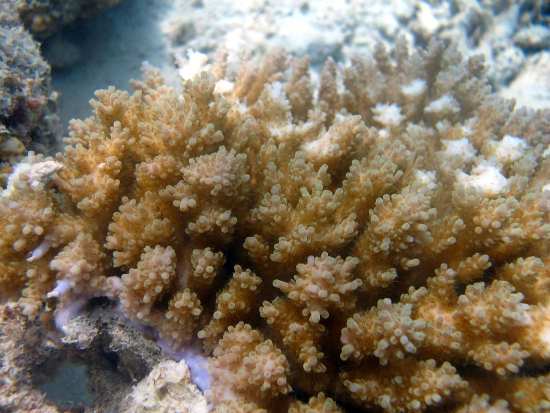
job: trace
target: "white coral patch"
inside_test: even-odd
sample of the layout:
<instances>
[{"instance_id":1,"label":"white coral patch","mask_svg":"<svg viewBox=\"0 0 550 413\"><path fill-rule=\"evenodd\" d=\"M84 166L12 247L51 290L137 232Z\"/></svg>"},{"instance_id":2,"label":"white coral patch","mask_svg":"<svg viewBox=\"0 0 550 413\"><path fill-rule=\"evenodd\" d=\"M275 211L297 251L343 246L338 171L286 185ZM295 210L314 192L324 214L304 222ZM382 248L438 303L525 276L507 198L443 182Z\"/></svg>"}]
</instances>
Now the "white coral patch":
<instances>
[{"instance_id":1,"label":"white coral patch","mask_svg":"<svg viewBox=\"0 0 550 413\"><path fill-rule=\"evenodd\" d=\"M224 79L222 79L218 81L217 80L214 92L217 93L224 95L227 95L233 92L234 88L234 82L229 81Z\"/></svg>"},{"instance_id":2,"label":"white coral patch","mask_svg":"<svg viewBox=\"0 0 550 413\"><path fill-rule=\"evenodd\" d=\"M550 329L548 326L544 326L544 327L540 329L539 336L539 338L545 347L543 354L547 355L546 356L550 354Z\"/></svg>"},{"instance_id":3,"label":"white coral patch","mask_svg":"<svg viewBox=\"0 0 550 413\"><path fill-rule=\"evenodd\" d=\"M338 134L332 134L327 131L325 131L319 138L313 141L307 143L303 145L301 149L307 153L311 156L320 155L328 155L338 151L340 147L338 142L342 140L342 136ZM336 114L334 122L335 125L343 121L346 118L340 114Z\"/></svg>"},{"instance_id":4,"label":"white coral patch","mask_svg":"<svg viewBox=\"0 0 550 413\"><path fill-rule=\"evenodd\" d=\"M281 82L276 81L271 84L270 93L271 91L271 98L275 101L285 101L286 103L286 99Z\"/></svg>"},{"instance_id":5,"label":"white coral patch","mask_svg":"<svg viewBox=\"0 0 550 413\"><path fill-rule=\"evenodd\" d=\"M70 321L77 317L82 313L86 306L89 300L87 297L79 296L78 295L63 303L63 305L57 308L55 319L55 324L58 329L66 333Z\"/></svg>"},{"instance_id":6,"label":"white coral patch","mask_svg":"<svg viewBox=\"0 0 550 413\"><path fill-rule=\"evenodd\" d=\"M178 74L183 80L192 79L203 71L207 71L210 69L210 65L207 64L208 60L208 56L202 53L193 51L192 49L188 49L187 54L188 58L186 60L183 56L176 54L176 62L179 67Z\"/></svg>"},{"instance_id":7,"label":"white coral patch","mask_svg":"<svg viewBox=\"0 0 550 413\"><path fill-rule=\"evenodd\" d=\"M543 192L542 197L543 198L542 202L539 202L538 209L540 211L546 211L546 212L550 211L550 183L548 183L542 187L541 191Z\"/></svg>"},{"instance_id":8,"label":"white coral patch","mask_svg":"<svg viewBox=\"0 0 550 413\"><path fill-rule=\"evenodd\" d=\"M476 151L467 138L465 137L459 140L441 140L441 142L445 148L443 152L446 156L451 157L457 155L464 159L464 162L468 163L474 160L477 154Z\"/></svg>"},{"instance_id":9,"label":"white coral patch","mask_svg":"<svg viewBox=\"0 0 550 413\"><path fill-rule=\"evenodd\" d=\"M378 103L374 109L371 109L375 115L373 119L387 127L390 126L399 126L403 120L407 117L401 114L401 108L395 104L390 104L392 105Z\"/></svg>"},{"instance_id":10,"label":"white coral patch","mask_svg":"<svg viewBox=\"0 0 550 413\"><path fill-rule=\"evenodd\" d=\"M20 163L15 166L12 173L9 175L6 189L0 193L0 196L8 197L13 193L18 182L24 180L30 181L30 186L35 190L39 188L50 179L53 174L62 169L64 165L55 161L46 161L33 164L25 163Z\"/></svg>"},{"instance_id":11,"label":"white coral patch","mask_svg":"<svg viewBox=\"0 0 550 413\"><path fill-rule=\"evenodd\" d=\"M415 174L415 178L420 184L427 185L429 189L434 189L436 186L436 171L429 171L417 170Z\"/></svg>"},{"instance_id":12,"label":"white coral patch","mask_svg":"<svg viewBox=\"0 0 550 413\"><path fill-rule=\"evenodd\" d=\"M422 79L414 79L409 85L405 85L401 86L401 90L403 94L407 96L411 96L411 97L420 95L426 91L426 82Z\"/></svg>"},{"instance_id":13,"label":"white coral patch","mask_svg":"<svg viewBox=\"0 0 550 413\"><path fill-rule=\"evenodd\" d=\"M460 170L459 170L454 173L458 183L467 186L473 186L482 188L486 196L494 196L500 194L507 185L508 181L500 172L499 168L492 162L484 160L474 167L469 175Z\"/></svg>"},{"instance_id":14,"label":"white coral patch","mask_svg":"<svg viewBox=\"0 0 550 413\"><path fill-rule=\"evenodd\" d=\"M527 146L526 142L523 139L507 135L501 140L499 141L490 140L489 143L494 151L493 155L502 163L511 163L516 161L520 159L525 153Z\"/></svg>"},{"instance_id":15,"label":"white coral patch","mask_svg":"<svg viewBox=\"0 0 550 413\"><path fill-rule=\"evenodd\" d=\"M325 135L319 139L307 143L302 146L302 149L307 153L311 155L326 155L330 152L331 146L332 148L331 142L329 137Z\"/></svg>"},{"instance_id":16,"label":"white coral patch","mask_svg":"<svg viewBox=\"0 0 550 413\"><path fill-rule=\"evenodd\" d=\"M247 115L249 113L249 109L245 104L240 102L238 98L237 98L234 103L234 109L232 110L236 110L238 115L243 116Z\"/></svg>"},{"instance_id":17,"label":"white coral patch","mask_svg":"<svg viewBox=\"0 0 550 413\"><path fill-rule=\"evenodd\" d=\"M432 114L436 114L442 117L449 116L456 113L460 111L460 107L458 102L453 96L445 95L439 99L432 102L426 107L425 106L424 112Z\"/></svg>"},{"instance_id":18,"label":"white coral patch","mask_svg":"<svg viewBox=\"0 0 550 413\"><path fill-rule=\"evenodd\" d=\"M275 81L270 85L266 85L266 89L269 91L272 102L273 103L278 105L282 111L290 111L291 107L284 91L281 82Z\"/></svg>"}]
</instances>

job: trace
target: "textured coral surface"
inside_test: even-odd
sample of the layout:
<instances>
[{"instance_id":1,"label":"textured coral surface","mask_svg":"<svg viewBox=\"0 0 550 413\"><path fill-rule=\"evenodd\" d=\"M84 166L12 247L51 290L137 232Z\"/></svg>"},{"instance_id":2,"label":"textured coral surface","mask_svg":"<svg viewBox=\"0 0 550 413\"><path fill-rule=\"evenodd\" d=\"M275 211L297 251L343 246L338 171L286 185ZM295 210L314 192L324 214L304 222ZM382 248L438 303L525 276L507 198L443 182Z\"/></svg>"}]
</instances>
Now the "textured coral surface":
<instances>
[{"instance_id":1,"label":"textured coral surface","mask_svg":"<svg viewBox=\"0 0 550 413\"><path fill-rule=\"evenodd\" d=\"M30 320L54 311L57 328L66 332L68 323L95 296L115 300L120 314L129 323L152 335L166 352L180 357L184 349L201 349L209 358L212 387L205 393L218 412L253 411L325 412L378 410L387 412L491 408L521 412L543 412L550 406L550 376L544 375L550 358L549 266L550 134L549 111L514 110L514 103L490 94L481 57L464 61L454 48L433 41L426 50L408 51L401 39L390 56L380 44L371 60L355 56L348 67L339 67L329 58L316 89L310 83L307 58L290 58L281 50L272 51L258 68L245 60L235 79L227 73L223 49L210 70L184 82L184 94L175 94L152 67L145 66L143 81L132 81L133 94L112 88L97 91L91 103L95 117L72 121L66 151L52 159L30 153L0 198L0 283L3 300L17 299Z\"/></svg>"}]
</instances>

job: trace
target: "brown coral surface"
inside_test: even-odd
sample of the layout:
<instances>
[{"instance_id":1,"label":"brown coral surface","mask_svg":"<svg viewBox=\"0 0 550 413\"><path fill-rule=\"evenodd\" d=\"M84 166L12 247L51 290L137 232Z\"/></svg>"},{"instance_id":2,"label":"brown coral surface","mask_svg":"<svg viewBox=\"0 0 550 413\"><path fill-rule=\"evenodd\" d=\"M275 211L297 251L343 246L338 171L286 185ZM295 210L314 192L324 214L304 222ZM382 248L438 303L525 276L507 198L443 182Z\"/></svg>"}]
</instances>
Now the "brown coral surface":
<instances>
[{"instance_id":1,"label":"brown coral surface","mask_svg":"<svg viewBox=\"0 0 550 413\"><path fill-rule=\"evenodd\" d=\"M91 103L96 117L71 122L65 153L52 160L30 153L21 172L13 175L0 200L0 284L3 299L19 299L29 319L54 309L59 329L92 297L105 296L117 301L120 313L134 325L154 330L159 344L172 354L197 345L209 356L212 387L206 394L219 412L332 412L371 409L387 412L495 408L526 413L547 411L550 401L550 377L545 375L550 359L549 267L550 137L549 111L514 110L514 103L490 94L481 57L463 60L456 50L432 41L427 50L409 51L401 40L390 57L381 45L370 59L355 56L346 68L328 60L315 92L310 81L307 58L291 59L281 49L268 54L259 68L246 61L234 80L225 71L223 50L211 71L184 82L184 94L176 94L153 69L145 65L143 81L132 81L133 94L111 88L98 91Z\"/></svg>"}]
</instances>

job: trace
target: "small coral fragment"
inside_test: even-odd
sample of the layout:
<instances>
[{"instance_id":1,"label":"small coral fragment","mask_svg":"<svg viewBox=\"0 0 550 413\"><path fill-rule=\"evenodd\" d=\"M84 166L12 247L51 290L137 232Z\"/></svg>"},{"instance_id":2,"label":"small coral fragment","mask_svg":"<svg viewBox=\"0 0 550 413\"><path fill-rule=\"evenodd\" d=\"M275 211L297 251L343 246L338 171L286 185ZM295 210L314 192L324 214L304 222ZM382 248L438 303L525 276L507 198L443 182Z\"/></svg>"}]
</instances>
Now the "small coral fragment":
<instances>
[{"instance_id":1,"label":"small coral fragment","mask_svg":"<svg viewBox=\"0 0 550 413\"><path fill-rule=\"evenodd\" d=\"M122 276L123 287L120 297L121 308L125 315L136 322L148 322L153 307L156 301L161 298L167 291L171 282L175 275L176 259L174 250L170 247L166 247L156 246L155 249L146 246L136 269L131 269L129 273Z\"/></svg>"},{"instance_id":2,"label":"small coral fragment","mask_svg":"<svg viewBox=\"0 0 550 413\"><path fill-rule=\"evenodd\" d=\"M26 178L10 181L0 201L0 210L2 225L2 230L0 240L0 246L16 252L31 251L40 244L43 234L50 229L56 214L54 210L52 200L48 194L44 191L42 186L39 186L35 189L32 188L32 182ZM14 190L10 192L10 184Z\"/></svg>"},{"instance_id":3,"label":"small coral fragment","mask_svg":"<svg viewBox=\"0 0 550 413\"><path fill-rule=\"evenodd\" d=\"M77 294L83 293L92 295L102 295L103 284L106 280L102 263L105 254L101 251L100 247L90 234L79 234L77 238L66 246L50 263L50 268L57 273L58 284L63 283L67 283L73 291Z\"/></svg>"},{"instance_id":4,"label":"small coral fragment","mask_svg":"<svg viewBox=\"0 0 550 413\"><path fill-rule=\"evenodd\" d=\"M202 291L207 290L207 287L212 284L213 280L219 273L222 267L225 262L225 258L222 252L214 253L210 247L203 250L196 249L192 251L191 262L192 272L188 280L188 285L195 291Z\"/></svg>"},{"instance_id":5,"label":"small coral fragment","mask_svg":"<svg viewBox=\"0 0 550 413\"><path fill-rule=\"evenodd\" d=\"M310 398L307 404L300 402L293 403L289 408L288 413L342 413L343 411L337 405L330 397L325 397L324 393L319 393L318 395Z\"/></svg>"},{"instance_id":6,"label":"small coral fragment","mask_svg":"<svg viewBox=\"0 0 550 413\"><path fill-rule=\"evenodd\" d=\"M422 410L429 406L435 406L445 402L451 395L455 396L468 387L468 382L464 381L456 373L456 369L446 362L439 368L434 360L430 360L418 362L411 358L396 363L393 370L382 370L378 376L369 371L356 371L349 373L343 373L341 377L345 386L351 392L351 396L364 407L371 408L377 406L381 407L385 412L394 413L401 411L417 411Z\"/></svg>"},{"instance_id":7,"label":"small coral fragment","mask_svg":"<svg viewBox=\"0 0 550 413\"><path fill-rule=\"evenodd\" d=\"M209 353L213 350L228 326L236 319L251 311L249 304L258 292L258 288L262 281L259 277L249 270L244 270L239 266L235 266L235 271L232 278L226 287L217 294L216 301L216 309L210 322L205 328L198 333L198 337L204 339L204 347Z\"/></svg>"},{"instance_id":8,"label":"small coral fragment","mask_svg":"<svg viewBox=\"0 0 550 413\"><path fill-rule=\"evenodd\" d=\"M546 375L540 375L542 376L526 378L519 380L515 383L516 385L513 391L509 396L508 400L511 408L522 413L533 412L542 412L546 410L550 407L550 376Z\"/></svg>"},{"instance_id":9,"label":"small coral fragment","mask_svg":"<svg viewBox=\"0 0 550 413\"><path fill-rule=\"evenodd\" d=\"M165 320L159 323L159 336L163 339L172 344L172 348L178 348L184 340L190 341L194 336L195 330L198 324L197 321L203 310L200 301L195 293L191 293L190 289L186 289L175 294L170 301L168 305L168 310L165 315Z\"/></svg>"},{"instance_id":10,"label":"small coral fragment","mask_svg":"<svg viewBox=\"0 0 550 413\"><path fill-rule=\"evenodd\" d=\"M488 370L494 370L498 375L503 376L510 373L518 373L520 368L524 365L523 359L524 359L530 356L529 351L522 351L518 342L511 345L505 342L503 342L497 345L489 344L474 349L469 352L469 356L479 365Z\"/></svg>"},{"instance_id":11,"label":"small coral fragment","mask_svg":"<svg viewBox=\"0 0 550 413\"><path fill-rule=\"evenodd\" d=\"M492 404L489 404L490 398L486 393L480 396L476 394L472 398L469 403L457 411L456 413L481 413L489 411L496 413L509 413L510 411L508 408L509 403L502 399L496 401Z\"/></svg>"},{"instance_id":12,"label":"small coral fragment","mask_svg":"<svg viewBox=\"0 0 550 413\"><path fill-rule=\"evenodd\" d=\"M393 305L390 299L385 299L378 302L377 307L373 307L369 312L357 313L347 320L347 326L342 331L341 341L344 345L342 349L341 357L344 361L350 357L361 359L364 355L371 354L379 358L381 365L386 365L390 359L395 360L403 359L407 353L415 353L421 345L426 336L423 331L427 325L422 318L412 320L411 315L412 305L399 303Z\"/></svg>"},{"instance_id":13,"label":"small coral fragment","mask_svg":"<svg viewBox=\"0 0 550 413\"><path fill-rule=\"evenodd\" d=\"M266 301L260 309L260 314L265 318L270 325L282 335L285 346L291 350L302 364L304 371L308 372L313 371L318 373L326 371L326 367L322 362L324 355L320 348L320 341L325 332L325 327L321 324L306 321L297 307L290 302L290 300L278 297L271 303Z\"/></svg>"},{"instance_id":14,"label":"small coral fragment","mask_svg":"<svg viewBox=\"0 0 550 413\"><path fill-rule=\"evenodd\" d=\"M246 402L246 398L240 398L235 401L225 401L218 405L214 411L216 413L267 413L267 410L259 408L255 403L250 402Z\"/></svg>"},{"instance_id":15,"label":"small coral fragment","mask_svg":"<svg viewBox=\"0 0 550 413\"><path fill-rule=\"evenodd\" d=\"M246 392L255 390L255 394L263 398L289 392L291 388L287 383L286 375L288 368L288 363L285 357L280 350L275 347L271 340L266 340L255 347L243 360L243 367L238 370L236 377L234 375L231 383L239 389Z\"/></svg>"},{"instance_id":16,"label":"small coral fragment","mask_svg":"<svg viewBox=\"0 0 550 413\"><path fill-rule=\"evenodd\" d=\"M246 184L250 178L246 171L246 155L242 154L237 155L234 149L228 152L223 145L216 154L206 155L190 160L190 165L182 169L183 180L170 191L175 198L174 205L179 207L183 211L197 207L199 197L207 196L212 199L211 203L221 203L223 199L239 195L234 198L236 202L242 201L246 188Z\"/></svg>"},{"instance_id":17,"label":"small coral fragment","mask_svg":"<svg viewBox=\"0 0 550 413\"><path fill-rule=\"evenodd\" d=\"M318 323L322 317L327 319L329 315L327 308L342 308L351 309L355 303L355 296L350 294L363 283L359 280L351 280L351 272L358 262L358 258L347 257L345 261L339 257L331 258L325 251L320 257L309 257L307 264L298 264L297 269L299 273L289 284L279 280L274 280L273 285L282 291L300 307L306 306L301 314L306 317L309 315L309 322Z\"/></svg>"},{"instance_id":18,"label":"small coral fragment","mask_svg":"<svg viewBox=\"0 0 550 413\"><path fill-rule=\"evenodd\" d=\"M495 280L488 288L484 283L477 283L467 286L465 294L459 297L456 315L469 323L472 327L478 331L482 331L486 329L497 332L506 332L510 327L525 326L531 324L532 320L528 313L529 305L521 303L523 296L521 293L513 294L514 288L508 282Z\"/></svg>"},{"instance_id":19,"label":"small coral fragment","mask_svg":"<svg viewBox=\"0 0 550 413\"><path fill-rule=\"evenodd\" d=\"M162 218L162 213L159 207L160 201L156 199L152 192L147 192L143 198L138 203L133 199L123 198L119 211L113 215L113 221L109 226L109 233L105 247L110 249L117 250L113 254L115 258L114 265L117 267L124 265L132 267L136 264L142 251L146 245L150 247L165 244L170 244L175 242L173 236L174 230L168 218ZM132 234L137 234L137 238Z\"/></svg>"},{"instance_id":20,"label":"small coral fragment","mask_svg":"<svg viewBox=\"0 0 550 413\"><path fill-rule=\"evenodd\" d=\"M289 367L286 358L271 340L264 340L260 332L241 322L234 327L229 327L220 342L214 353L215 358L210 359L209 371L213 379L212 389L210 397L215 401L245 395L262 403L279 394L285 394L291 391L287 376Z\"/></svg>"}]
</instances>

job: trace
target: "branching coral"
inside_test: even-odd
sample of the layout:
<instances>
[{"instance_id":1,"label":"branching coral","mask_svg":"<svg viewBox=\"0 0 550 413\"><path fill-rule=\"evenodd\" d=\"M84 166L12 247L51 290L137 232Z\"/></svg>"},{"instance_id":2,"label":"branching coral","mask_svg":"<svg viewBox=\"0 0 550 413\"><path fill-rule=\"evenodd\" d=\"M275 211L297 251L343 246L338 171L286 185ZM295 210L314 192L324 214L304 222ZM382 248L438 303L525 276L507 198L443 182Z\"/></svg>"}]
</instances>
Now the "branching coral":
<instances>
[{"instance_id":1,"label":"branching coral","mask_svg":"<svg viewBox=\"0 0 550 413\"><path fill-rule=\"evenodd\" d=\"M95 117L72 123L65 153L52 160L30 154L25 160L27 171L48 164L51 172L40 175L14 174L0 201L1 283L4 299L20 299L28 318L53 310L58 319L67 319L82 303L97 295L114 299L123 318L153 335L162 347L175 356L197 345L208 356L213 383L208 396L218 411L341 411L346 404L392 412L460 408L474 410L490 406L505 410L502 400L510 394L508 409L520 412L537 411L549 389L543 372L550 360L549 258L550 214L550 128L548 111L513 110L514 103L492 95L479 56L464 61L455 50L433 41L426 50L408 51L402 39L391 56L379 45L372 60L353 56L350 66L339 66L329 59L321 77L318 94L313 93L306 59L289 59L280 49L270 53L259 68L246 60L235 79L225 72L224 52L210 70L184 82L183 94L176 94L151 66L144 66L144 80L132 82L134 94L110 89L98 91L92 104Z\"/></svg>"}]
</instances>

